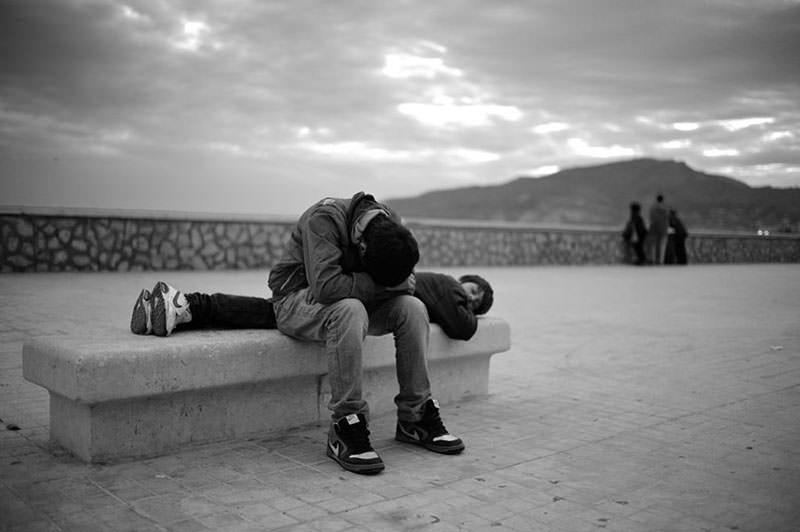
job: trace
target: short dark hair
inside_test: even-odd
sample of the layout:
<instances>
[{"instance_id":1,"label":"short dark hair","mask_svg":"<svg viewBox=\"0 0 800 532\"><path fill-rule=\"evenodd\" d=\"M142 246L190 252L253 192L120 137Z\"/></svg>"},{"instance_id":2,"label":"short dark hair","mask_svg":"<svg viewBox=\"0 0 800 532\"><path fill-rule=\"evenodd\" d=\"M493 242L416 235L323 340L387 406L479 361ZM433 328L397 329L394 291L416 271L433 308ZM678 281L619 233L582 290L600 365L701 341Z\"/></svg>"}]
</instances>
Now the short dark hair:
<instances>
[{"instance_id":1,"label":"short dark hair","mask_svg":"<svg viewBox=\"0 0 800 532\"><path fill-rule=\"evenodd\" d=\"M373 218L367 225L363 232L362 239L366 247L362 262L366 271L377 284L384 286L394 286L403 282L412 272L419 259L418 243L409 229L385 215L381 214Z\"/></svg>"},{"instance_id":2,"label":"short dark hair","mask_svg":"<svg viewBox=\"0 0 800 532\"><path fill-rule=\"evenodd\" d=\"M485 314L491 307L493 303L493 290L488 281L478 275L468 274L469 275L464 275L459 278L459 283L474 282L483 292L483 297L480 304L475 311L475 315Z\"/></svg>"}]
</instances>

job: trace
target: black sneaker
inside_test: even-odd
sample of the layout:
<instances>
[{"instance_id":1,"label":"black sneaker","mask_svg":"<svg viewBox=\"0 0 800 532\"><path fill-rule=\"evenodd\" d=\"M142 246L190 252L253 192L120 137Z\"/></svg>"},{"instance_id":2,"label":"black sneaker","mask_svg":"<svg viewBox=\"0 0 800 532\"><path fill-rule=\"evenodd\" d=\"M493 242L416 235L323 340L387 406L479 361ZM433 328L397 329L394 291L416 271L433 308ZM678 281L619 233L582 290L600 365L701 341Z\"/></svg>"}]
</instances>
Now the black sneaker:
<instances>
[{"instance_id":1,"label":"black sneaker","mask_svg":"<svg viewBox=\"0 0 800 532\"><path fill-rule=\"evenodd\" d=\"M421 420L417 422L398 421L396 431L396 440L403 442L420 445L432 451L445 454L456 454L462 452L465 446L461 439L448 433L444 426L439 413L438 402L430 398L423 406L423 415Z\"/></svg>"},{"instance_id":2,"label":"black sneaker","mask_svg":"<svg viewBox=\"0 0 800 532\"><path fill-rule=\"evenodd\" d=\"M351 414L331 424L329 432L327 446L327 455L336 461L346 470L362 474L375 474L381 472L384 468L384 464L379 455L375 452L370 443L366 419L362 414Z\"/></svg>"}]
</instances>

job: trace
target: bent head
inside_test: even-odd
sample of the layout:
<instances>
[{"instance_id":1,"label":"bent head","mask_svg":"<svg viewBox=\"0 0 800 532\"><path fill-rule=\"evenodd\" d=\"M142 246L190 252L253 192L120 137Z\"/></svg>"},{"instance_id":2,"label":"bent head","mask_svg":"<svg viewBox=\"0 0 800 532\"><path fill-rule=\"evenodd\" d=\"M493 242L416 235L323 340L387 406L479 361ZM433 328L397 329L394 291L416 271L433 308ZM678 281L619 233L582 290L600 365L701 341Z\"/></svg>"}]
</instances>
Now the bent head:
<instances>
[{"instance_id":1,"label":"bent head","mask_svg":"<svg viewBox=\"0 0 800 532\"><path fill-rule=\"evenodd\" d=\"M476 315L485 314L491 307L493 303L493 290L490 284L483 277L476 275L464 275L458 279L467 295L470 307Z\"/></svg>"},{"instance_id":2,"label":"bent head","mask_svg":"<svg viewBox=\"0 0 800 532\"><path fill-rule=\"evenodd\" d=\"M362 259L365 270L377 284L384 286L395 286L406 280L413 270L419 260L419 253L417 241L409 229L384 215L377 215L369 222L364 230L361 243Z\"/></svg>"}]
</instances>

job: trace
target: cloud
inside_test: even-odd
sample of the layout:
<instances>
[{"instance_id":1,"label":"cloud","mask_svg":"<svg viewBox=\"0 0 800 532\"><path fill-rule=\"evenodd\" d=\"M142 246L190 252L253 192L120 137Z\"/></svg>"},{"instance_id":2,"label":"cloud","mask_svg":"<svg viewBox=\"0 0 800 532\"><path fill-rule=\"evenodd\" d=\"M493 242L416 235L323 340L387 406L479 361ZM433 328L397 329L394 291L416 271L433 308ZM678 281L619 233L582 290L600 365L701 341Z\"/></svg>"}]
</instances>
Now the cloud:
<instances>
[{"instance_id":1,"label":"cloud","mask_svg":"<svg viewBox=\"0 0 800 532\"><path fill-rule=\"evenodd\" d=\"M567 142L568 146L578 155L596 158L631 158L639 154L637 149L633 147L627 147L618 145L604 146L590 145L585 140L578 138L570 138Z\"/></svg>"},{"instance_id":2,"label":"cloud","mask_svg":"<svg viewBox=\"0 0 800 532\"><path fill-rule=\"evenodd\" d=\"M688 132L689 131L694 131L700 128L702 126L696 122L676 122L671 125L675 130L680 131Z\"/></svg>"},{"instance_id":3,"label":"cloud","mask_svg":"<svg viewBox=\"0 0 800 532\"><path fill-rule=\"evenodd\" d=\"M730 131L736 131L753 126L771 124L775 122L775 117L751 117L749 118L744 118L725 120L721 120L718 122L720 126Z\"/></svg>"},{"instance_id":4,"label":"cloud","mask_svg":"<svg viewBox=\"0 0 800 532\"><path fill-rule=\"evenodd\" d=\"M408 115L424 124L439 127L445 127L453 125L464 126L483 126L490 125L493 118L498 118L509 121L515 121L521 119L522 113L517 107L492 104L458 104L450 102L439 102L427 103L408 102L397 105L398 112Z\"/></svg>"},{"instance_id":5,"label":"cloud","mask_svg":"<svg viewBox=\"0 0 800 532\"><path fill-rule=\"evenodd\" d=\"M459 77L464 73L459 69L446 66L442 58L434 57L423 57L401 52L398 53L390 53L385 56L385 62L381 72L386 76L392 78L418 78L433 79L441 75ZM440 52L445 51L444 47L440 47L436 50Z\"/></svg>"},{"instance_id":6,"label":"cloud","mask_svg":"<svg viewBox=\"0 0 800 532\"><path fill-rule=\"evenodd\" d=\"M366 188L379 195L407 195L455 184L501 182L527 172L538 174L608 158L655 156L679 159L708 172L722 172L753 183L800 184L797 132L800 128L800 69L796 68L795 50L800 49L800 3L791 1L687 0L554 2L543 0L497 2L404 0L390 7L380 3L217 1L6 0L0 3L0 157L10 162L0 175L9 184L51 172L67 183L84 183L82 176L98 176L89 191L67 186L59 190L65 203L88 201L107 207L122 202L114 191L122 177L172 185L170 191L192 190L191 203L207 205L201 194L217 195L227 180L240 180L265 201L263 209L295 212L302 206L271 196L270 190L285 190L287 197L304 197L290 188L318 176L328 194ZM15 190L6 186L3 197L13 199ZM245 202L222 209L244 209ZM167 209L175 198L163 196Z\"/></svg>"},{"instance_id":7,"label":"cloud","mask_svg":"<svg viewBox=\"0 0 800 532\"><path fill-rule=\"evenodd\" d=\"M561 122L548 122L550 123L538 124L530 129L535 133L540 134L544 134L564 131L569 129L569 125L565 123Z\"/></svg>"}]
</instances>

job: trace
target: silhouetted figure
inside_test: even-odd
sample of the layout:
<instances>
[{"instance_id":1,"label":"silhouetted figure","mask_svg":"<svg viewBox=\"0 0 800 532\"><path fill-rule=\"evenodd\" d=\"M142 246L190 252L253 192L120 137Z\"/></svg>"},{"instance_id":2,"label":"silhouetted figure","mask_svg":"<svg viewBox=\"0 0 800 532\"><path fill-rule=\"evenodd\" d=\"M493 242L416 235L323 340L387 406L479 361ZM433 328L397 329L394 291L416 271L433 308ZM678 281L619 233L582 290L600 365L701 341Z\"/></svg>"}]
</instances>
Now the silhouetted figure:
<instances>
[{"instance_id":1,"label":"silhouetted figure","mask_svg":"<svg viewBox=\"0 0 800 532\"><path fill-rule=\"evenodd\" d=\"M649 213L650 225L648 231L651 241L652 250L651 255L653 263L658 264L664 264L667 244L669 214L667 208L664 204L664 197L660 194L656 197L656 201L650 208Z\"/></svg>"},{"instance_id":2,"label":"silhouetted figure","mask_svg":"<svg viewBox=\"0 0 800 532\"><path fill-rule=\"evenodd\" d=\"M623 232L623 238L626 243L626 257L628 261L638 265L642 265L646 263L645 246L647 231L644 221L641 215L641 205L635 201L630 204L630 217ZM635 259L631 254L632 250Z\"/></svg>"},{"instance_id":3,"label":"silhouetted figure","mask_svg":"<svg viewBox=\"0 0 800 532\"><path fill-rule=\"evenodd\" d=\"M683 265L687 264L686 241L688 234L685 226L679 218L675 209L669 209L669 216L668 239L666 257L665 263L670 264L678 264Z\"/></svg>"}]
</instances>

